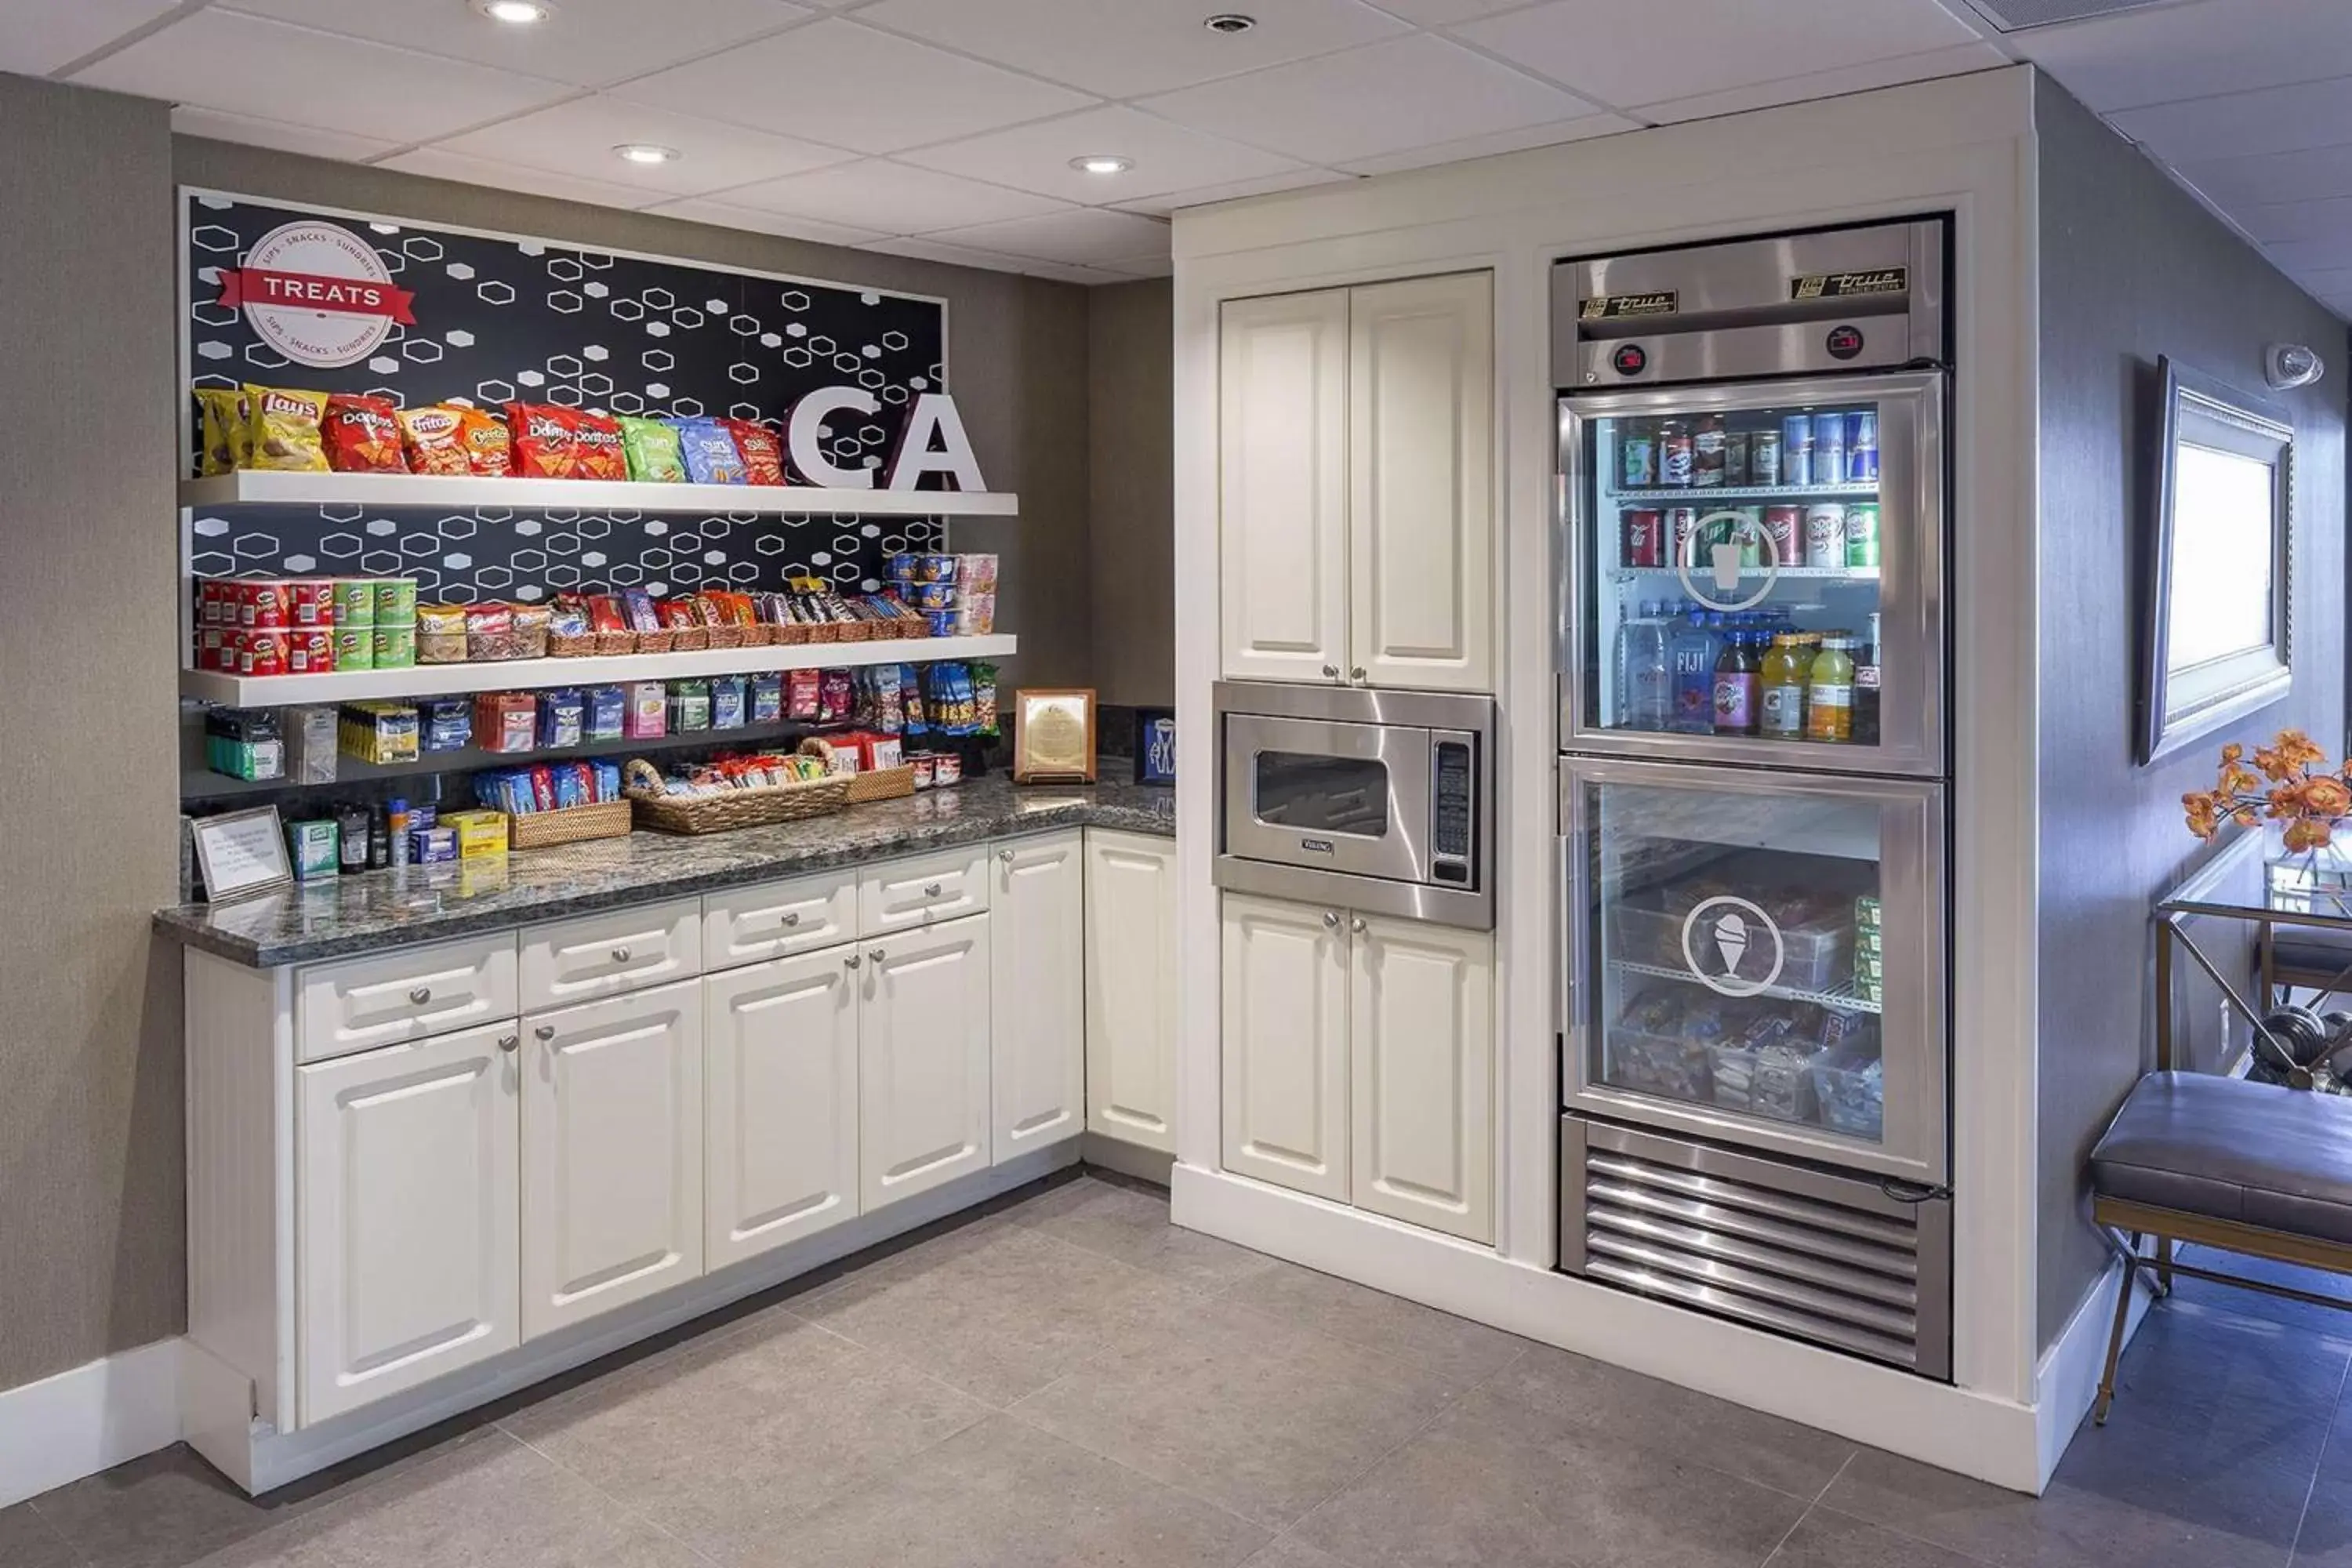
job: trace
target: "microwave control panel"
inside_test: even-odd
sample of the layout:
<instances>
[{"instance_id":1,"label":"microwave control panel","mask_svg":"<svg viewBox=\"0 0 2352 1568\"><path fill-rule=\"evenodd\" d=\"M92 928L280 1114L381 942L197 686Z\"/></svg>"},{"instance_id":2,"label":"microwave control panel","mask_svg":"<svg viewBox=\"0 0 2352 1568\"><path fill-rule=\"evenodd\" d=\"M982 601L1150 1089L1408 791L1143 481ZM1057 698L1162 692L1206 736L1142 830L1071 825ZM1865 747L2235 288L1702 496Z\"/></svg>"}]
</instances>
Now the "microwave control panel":
<instances>
[{"instance_id":1,"label":"microwave control panel","mask_svg":"<svg viewBox=\"0 0 2352 1568\"><path fill-rule=\"evenodd\" d=\"M1471 744L1466 741L1446 740L1436 743L1433 787L1433 830L1432 875L1439 881L1465 885L1471 880L1475 776Z\"/></svg>"}]
</instances>

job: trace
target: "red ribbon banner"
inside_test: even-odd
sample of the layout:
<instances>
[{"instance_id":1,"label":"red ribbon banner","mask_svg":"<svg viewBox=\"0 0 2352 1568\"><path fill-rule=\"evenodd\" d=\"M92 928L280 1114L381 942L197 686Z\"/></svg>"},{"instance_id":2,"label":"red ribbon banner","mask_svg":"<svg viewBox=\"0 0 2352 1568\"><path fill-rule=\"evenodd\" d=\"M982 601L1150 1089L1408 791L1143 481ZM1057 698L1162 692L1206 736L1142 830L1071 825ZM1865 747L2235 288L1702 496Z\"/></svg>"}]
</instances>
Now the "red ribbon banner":
<instances>
[{"instance_id":1,"label":"red ribbon banner","mask_svg":"<svg viewBox=\"0 0 2352 1568\"><path fill-rule=\"evenodd\" d=\"M386 317L402 325L415 324L412 310L413 292L368 279L251 268L223 269L220 305L231 308L275 307L334 313Z\"/></svg>"}]
</instances>

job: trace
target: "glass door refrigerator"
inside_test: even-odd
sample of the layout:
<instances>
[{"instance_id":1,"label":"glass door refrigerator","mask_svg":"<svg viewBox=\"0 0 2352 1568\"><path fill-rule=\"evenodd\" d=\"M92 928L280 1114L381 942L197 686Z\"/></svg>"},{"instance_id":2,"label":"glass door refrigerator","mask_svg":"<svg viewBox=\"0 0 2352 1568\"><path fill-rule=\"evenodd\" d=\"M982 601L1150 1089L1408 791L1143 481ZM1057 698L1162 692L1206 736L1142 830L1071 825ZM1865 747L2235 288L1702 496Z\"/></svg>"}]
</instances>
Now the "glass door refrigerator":
<instances>
[{"instance_id":1,"label":"glass door refrigerator","mask_svg":"<svg viewBox=\"0 0 2352 1568\"><path fill-rule=\"evenodd\" d=\"M1563 504L1559 633L1562 1088L1560 1268L1587 1278L1942 1378L1949 1370L1949 1286L1946 539L1948 381L1946 220L1932 218L1558 264L1552 289Z\"/></svg>"}]
</instances>

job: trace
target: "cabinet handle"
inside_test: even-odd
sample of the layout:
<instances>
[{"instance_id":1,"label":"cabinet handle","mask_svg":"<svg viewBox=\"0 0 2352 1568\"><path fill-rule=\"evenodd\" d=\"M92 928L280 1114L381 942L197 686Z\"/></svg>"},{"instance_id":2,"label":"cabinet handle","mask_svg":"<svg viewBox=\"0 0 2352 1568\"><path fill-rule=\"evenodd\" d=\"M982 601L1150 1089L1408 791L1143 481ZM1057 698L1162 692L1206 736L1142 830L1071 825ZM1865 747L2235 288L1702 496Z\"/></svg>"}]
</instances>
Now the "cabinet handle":
<instances>
[{"instance_id":1,"label":"cabinet handle","mask_svg":"<svg viewBox=\"0 0 2352 1568\"><path fill-rule=\"evenodd\" d=\"M860 967L861 962L860 956L854 952L845 955L844 959L845 966L848 969L854 971Z\"/></svg>"},{"instance_id":2,"label":"cabinet handle","mask_svg":"<svg viewBox=\"0 0 2352 1568\"><path fill-rule=\"evenodd\" d=\"M1326 664L1321 667L1321 672L1324 678L1337 679L1339 676L1340 672L1337 665Z\"/></svg>"},{"instance_id":3,"label":"cabinet handle","mask_svg":"<svg viewBox=\"0 0 2352 1568\"><path fill-rule=\"evenodd\" d=\"M1339 923L1339 917L1337 912L1327 910L1322 914L1322 923L1327 930L1336 930Z\"/></svg>"},{"instance_id":4,"label":"cabinet handle","mask_svg":"<svg viewBox=\"0 0 2352 1568\"><path fill-rule=\"evenodd\" d=\"M409 994L409 999L413 1005L423 1005L430 1001L432 993L428 986L420 985L412 989Z\"/></svg>"},{"instance_id":5,"label":"cabinet handle","mask_svg":"<svg viewBox=\"0 0 2352 1568\"><path fill-rule=\"evenodd\" d=\"M501 1052L511 1053L519 1048L519 1035L509 1034L500 1037L498 1042L498 1047Z\"/></svg>"},{"instance_id":6,"label":"cabinet handle","mask_svg":"<svg viewBox=\"0 0 2352 1568\"><path fill-rule=\"evenodd\" d=\"M886 951L878 947L871 951L870 955L872 962L877 965L882 964L886 958Z\"/></svg>"},{"instance_id":7,"label":"cabinet handle","mask_svg":"<svg viewBox=\"0 0 2352 1568\"><path fill-rule=\"evenodd\" d=\"M923 895L928 898L937 898L940 896L942 891L942 885L937 881L923 885Z\"/></svg>"},{"instance_id":8,"label":"cabinet handle","mask_svg":"<svg viewBox=\"0 0 2352 1568\"><path fill-rule=\"evenodd\" d=\"M631 958L631 950L627 945L615 946L612 951L612 958L614 963L627 963Z\"/></svg>"},{"instance_id":9,"label":"cabinet handle","mask_svg":"<svg viewBox=\"0 0 2352 1568\"><path fill-rule=\"evenodd\" d=\"M1350 674L1350 679L1360 682L1367 679L1367 671L1362 666L1351 668Z\"/></svg>"},{"instance_id":10,"label":"cabinet handle","mask_svg":"<svg viewBox=\"0 0 2352 1568\"><path fill-rule=\"evenodd\" d=\"M1350 931L1355 933L1363 933L1368 929L1365 921L1360 916L1353 916L1350 920Z\"/></svg>"},{"instance_id":11,"label":"cabinet handle","mask_svg":"<svg viewBox=\"0 0 2352 1568\"><path fill-rule=\"evenodd\" d=\"M782 916L779 922L781 927L787 929L795 927L800 923L801 916L798 912L790 912Z\"/></svg>"},{"instance_id":12,"label":"cabinet handle","mask_svg":"<svg viewBox=\"0 0 2352 1568\"><path fill-rule=\"evenodd\" d=\"M551 1024L538 1026L534 1031L536 1037L542 1041L551 1041L557 1034L557 1027Z\"/></svg>"},{"instance_id":13,"label":"cabinet handle","mask_svg":"<svg viewBox=\"0 0 2352 1568\"><path fill-rule=\"evenodd\" d=\"M1001 849L998 853L998 858L1002 863L1008 865L1012 864L1014 858L1014 851L1008 847Z\"/></svg>"}]
</instances>

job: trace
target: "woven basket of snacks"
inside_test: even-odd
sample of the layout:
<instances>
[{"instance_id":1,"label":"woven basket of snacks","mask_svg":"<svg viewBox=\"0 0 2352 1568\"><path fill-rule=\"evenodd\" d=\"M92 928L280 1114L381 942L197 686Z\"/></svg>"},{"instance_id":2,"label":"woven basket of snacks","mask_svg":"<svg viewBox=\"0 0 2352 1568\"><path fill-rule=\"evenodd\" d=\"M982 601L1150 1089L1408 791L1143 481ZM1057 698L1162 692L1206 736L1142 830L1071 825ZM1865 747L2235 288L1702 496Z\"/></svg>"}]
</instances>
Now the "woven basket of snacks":
<instances>
[{"instance_id":1,"label":"woven basket of snacks","mask_svg":"<svg viewBox=\"0 0 2352 1568\"><path fill-rule=\"evenodd\" d=\"M713 648L737 648L745 646L747 627L733 624L711 625L706 628L709 647Z\"/></svg>"},{"instance_id":2,"label":"woven basket of snacks","mask_svg":"<svg viewBox=\"0 0 2352 1568\"><path fill-rule=\"evenodd\" d=\"M742 633L742 647L761 647L772 646L780 640L776 635L781 628L772 624L756 622L740 628Z\"/></svg>"},{"instance_id":3,"label":"woven basket of snacks","mask_svg":"<svg viewBox=\"0 0 2352 1568\"><path fill-rule=\"evenodd\" d=\"M541 812L528 812L509 816L510 847L516 851L597 839L625 837L632 831L633 813L630 800L621 799Z\"/></svg>"},{"instance_id":4,"label":"woven basket of snacks","mask_svg":"<svg viewBox=\"0 0 2352 1568\"><path fill-rule=\"evenodd\" d=\"M600 647L601 636L594 633L568 634L551 630L547 638L546 654L551 658L572 658L592 656L604 650Z\"/></svg>"},{"instance_id":5,"label":"woven basket of snacks","mask_svg":"<svg viewBox=\"0 0 2352 1568\"><path fill-rule=\"evenodd\" d=\"M631 760L624 770L626 791L637 826L680 835L702 835L811 818L837 812L846 801L847 777L833 776L787 784L718 790L704 795L680 795L666 793L659 770L643 758Z\"/></svg>"},{"instance_id":6,"label":"woven basket of snacks","mask_svg":"<svg viewBox=\"0 0 2352 1568\"><path fill-rule=\"evenodd\" d=\"M712 628L699 625L677 626L669 629L670 649L678 652L699 651L709 648Z\"/></svg>"},{"instance_id":7,"label":"woven basket of snacks","mask_svg":"<svg viewBox=\"0 0 2352 1568\"><path fill-rule=\"evenodd\" d=\"M634 651L641 654L673 652L675 633L670 627L656 630L634 632Z\"/></svg>"},{"instance_id":8,"label":"woven basket of snacks","mask_svg":"<svg viewBox=\"0 0 2352 1568\"><path fill-rule=\"evenodd\" d=\"M911 796L916 793L916 771L912 763L897 767L881 769L849 775L846 802L854 805Z\"/></svg>"}]
</instances>

